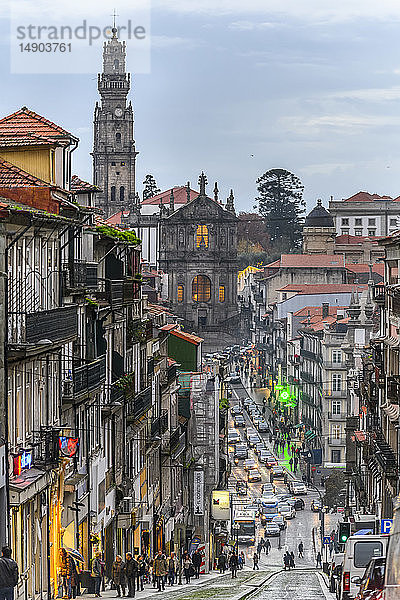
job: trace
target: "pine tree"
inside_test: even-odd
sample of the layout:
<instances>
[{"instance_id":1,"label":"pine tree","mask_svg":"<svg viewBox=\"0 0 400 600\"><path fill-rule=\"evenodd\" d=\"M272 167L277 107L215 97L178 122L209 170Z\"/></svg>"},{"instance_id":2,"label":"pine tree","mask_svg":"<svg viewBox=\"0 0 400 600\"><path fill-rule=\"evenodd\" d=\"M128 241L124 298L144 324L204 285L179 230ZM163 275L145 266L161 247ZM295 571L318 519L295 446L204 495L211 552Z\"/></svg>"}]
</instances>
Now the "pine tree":
<instances>
[{"instance_id":1,"label":"pine tree","mask_svg":"<svg viewBox=\"0 0 400 600\"><path fill-rule=\"evenodd\" d=\"M304 187L298 177L284 169L270 169L257 180L259 195L257 199L259 212L265 219L265 223L272 247L279 248L282 252L297 250L301 244L301 236L303 221L302 215L305 211L305 202L303 198Z\"/></svg>"},{"instance_id":2,"label":"pine tree","mask_svg":"<svg viewBox=\"0 0 400 600\"><path fill-rule=\"evenodd\" d=\"M155 178L151 174L147 174L144 181L143 182L144 187L143 194L143 200L153 197L162 191L158 188Z\"/></svg>"}]
</instances>

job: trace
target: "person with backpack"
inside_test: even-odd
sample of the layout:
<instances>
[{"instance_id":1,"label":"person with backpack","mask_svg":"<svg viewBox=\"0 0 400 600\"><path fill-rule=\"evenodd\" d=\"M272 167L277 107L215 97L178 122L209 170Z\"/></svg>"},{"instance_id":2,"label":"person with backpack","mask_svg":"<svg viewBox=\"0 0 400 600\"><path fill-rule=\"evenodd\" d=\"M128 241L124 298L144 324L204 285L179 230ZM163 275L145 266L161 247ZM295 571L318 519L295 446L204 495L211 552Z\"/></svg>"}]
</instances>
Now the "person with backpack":
<instances>
[{"instance_id":1,"label":"person with backpack","mask_svg":"<svg viewBox=\"0 0 400 600\"><path fill-rule=\"evenodd\" d=\"M0 598L7 600L14 600L14 589L18 582L19 574L17 563L11 558L12 552L8 546L4 546L2 549L2 555L0 559Z\"/></svg>"}]
</instances>

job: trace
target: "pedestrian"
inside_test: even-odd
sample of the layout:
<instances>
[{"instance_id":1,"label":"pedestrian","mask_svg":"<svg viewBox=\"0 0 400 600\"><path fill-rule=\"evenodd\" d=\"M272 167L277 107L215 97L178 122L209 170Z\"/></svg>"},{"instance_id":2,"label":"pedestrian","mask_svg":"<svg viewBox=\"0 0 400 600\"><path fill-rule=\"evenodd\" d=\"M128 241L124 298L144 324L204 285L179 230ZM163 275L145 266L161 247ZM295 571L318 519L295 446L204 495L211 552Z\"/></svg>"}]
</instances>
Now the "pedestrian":
<instances>
[{"instance_id":1,"label":"pedestrian","mask_svg":"<svg viewBox=\"0 0 400 600\"><path fill-rule=\"evenodd\" d=\"M303 543L301 540L298 546L298 552L299 558L304 558L304 548Z\"/></svg>"},{"instance_id":2,"label":"pedestrian","mask_svg":"<svg viewBox=\"0 0 400 600\"><path fill-rule=\"evenodd\" d=\"M256 551L253 556L253 570L259 570L259 556Z\"/></svg>"},{"instance_id":3,"label":"pedestrian","mask_svg":"<svg viewBox=\"0 0 400 600\"><path fill-rule=\"evenodd\" d=\"M234 552L233 552L230 557L229 562L229 566L231 570L232 576L232 578L237 578L238 562L238 557L236 553Z\"/></svg>"},{"instance_id":4,"label":"pedestrian","mask_svg":"<svg viewBox=\"0 0 400 600\"><path fill-rule=\"evenodd\" d=\"M135 597L135 583L137 578L138 566L138 562L133 557L132 552L126 552L125 571L125 575L127 587L128 588L127 593L127 597Z\"/></svg>"},{"instance_id":5,"label":"pedestrian","mask_svg":"<svg viewBox=\"0 0 400 600\"><path fill-rule=\"evenodd\" d=\"M158 591L163 591L165 588L165 577L168 572L168 565L164 555L160 549L155 557L153 568L157 587Z\"/></svg>"},{"instance_id":6,"label":"pedestrian","mask_svg":"<svg viewBox=\"0 0 400 600\"><path fill-rule=\"evenodd\" d=\"M190 584L190 578L192 574L192 571L193 567L192 562L188 553L187 552L184 556L183 561L183 567L186 583L186 584Z\"/></svg>"},{"instance_id":7,"label":"pedestrian","mask_svg":"<svg viewBox=\"0 0 400 600\"><path fill-rule=\"evenodd\" d=\"M263 549L263 545L261 541L261 539L258 543L257 547L257 551L258 557L260 557L262 549Z\"/></svg>"},{"instance_id":8,"label":"pedestrian","mask_svg":"<svg viewBox=\"0 0 400 600\"><path fill-rule=\"evenodd\" d=\"M125 564L122 560L122 557L119 555L117 555L114 562L112 566L112 573L111 577L116 589L117 593L117 597L124 596L125 594L126 583L125 574Z\"/></svg>"},{"instance_id":9,"label":"pedestrian","mask_svg":"<svg viewBox=\"0 0 400 600\"><path fill-rule=\"evenodd\" d=\"M316 568L322 568L322 558L321 553L319 550L316 557Z\"/></svg>"},{"instance_id":10,"label":"pedestrian","mask_svg":"<svg viewBox=\"0 0 400 600\"><path fill-rule=\"evenodd\" d=\"M59 573L62 581L62 585L64 597L71 599L72 597L72 576L75 565L67 552L64 547L59 550Z\"/></svg>"},{"instance_id":11,"label":"pedestrian","mask_svg":"<svg viewBox=\"0 0 400 600\"><path fill-rule=\"evenodd\" d=\"M292 456L289 460L290 469L293 470L293 459Z\"/></svg>"},{"instance_id":12,"label":"pedestrian","mask_svg":"<svg viewBox=\"0 0 400 600\"><path fill-rule=\"evenodd\" d=\"M172 587L173 586L175 582L178 570L178 562L177 560L174 552L172 552L170 557L168 561L168 577L169 583Z\"/></svg>"},{"instance_id":13,"label":"pedestrian","mask_svg":"<svg viewBox=\"0 0 400 600\"><path fill-rule=\"evenodd\" d=\"M91 571L91 575L94 580L94 593L95 597L101 597L100 590L101 589L102 573L101 552L97 551L94 558L92 562Z\"/></svg>"},{"instance_id":14,"label":"pedestrian","mask_svg":"<svg viewBox=\"0 0 400 600\"><path fill-rule=\"evenodd\" d=\"M264 544L264 547L266 555L268 555L271 549L271 544L269 539L267 538Z\"/></svg>"},{"instance_id":15,"label":"pedestrian","mask_svg":"<svg viewBox=\"0 0 400 600\"><path fill-rule=\"evenodd\" d=\"M202 556L199 551L198 549L197 549L192 556L192 561L195 572L195 579L199 579L200 574L200 570L202 562Z\"/></svg>"},{"instance_id":16,"label":"pedestrian","mask_svg":"<svg viewBox=\"0 0 400 600\"><path fill-rule=\"evenodd\" d=\"M322 474L321 476L321 486L323 487L325 483L325 478Z\"/></svg>"},{"instance_id":17,"label":"pedestrian","mask_svg":"<svg viewBox=\"0 0 400 600\"><path fill-rule=\"evenodd\" d=\"M71 556L69 554L69 558L71 566L71 584L72 598L75 599L79 594L80 596L80 585L79 576L75 562Z\"/></svg>"},{"instance_id":18,"label":"pedestrian","mask_svg":"<svg viewBox=\"0 0 400 600\"><path fill-rule=\"evenodd\" d=\"M2 549L2 555L0 559L0 598L4 600L14 600L14 589L18 582L19 575L17 563L11 558L12 552L8 546L4 546Z\"/></svg>"},{"instance_id":19,"label":"pedestrian","mask_svg":"<svg viewBox=\"0 0 400 600\"><path fill-rule=\"evenodd\" d=\"M218 559L218 568L221 574L225 572L226 568L226 556L222 551Z\"/></svg>"},{"instance_id":20,"label":"pedestrian","mask_svg":"<svg viewBox=\"0 0 400 600\"><path fill-rule=\"evenodd\" d=\"M240 553L238 556L238 569L241 570L243 569L243 563L242 556Z\"/></svg>"},{"instance_id":21,"label":"pedestrian","mask_svg":"<svg viewBox=\"0 0 400 600\"><path fill-rule=\"evenodd\" d=\"M290 563L288 551L287 553L286 551L283 557L284 566L284 570L290 570Z\"/></svg>"},{"instance_id":22,"label":"pedestrian","mask_svg":"<svg viewBox=\"0 0 400 600\"><path fill-rule=\"evenodd\" d=\"M290 558L290 566L291 568L295 568L295 560L294 553L292 550L289 554Z\"/></svg>"},{"instance_id":23,"label":"pedestrian","mask_svg":"<svg viewBox=\"0 0 400 600\"><path fill-rule=\"evenodd\" d=\"M142 592L144 589L144 581L147 567L144 556L140 555L138 558L137 583L137 589L139 592L139 588Z\"/></svg>"}]
</instances>

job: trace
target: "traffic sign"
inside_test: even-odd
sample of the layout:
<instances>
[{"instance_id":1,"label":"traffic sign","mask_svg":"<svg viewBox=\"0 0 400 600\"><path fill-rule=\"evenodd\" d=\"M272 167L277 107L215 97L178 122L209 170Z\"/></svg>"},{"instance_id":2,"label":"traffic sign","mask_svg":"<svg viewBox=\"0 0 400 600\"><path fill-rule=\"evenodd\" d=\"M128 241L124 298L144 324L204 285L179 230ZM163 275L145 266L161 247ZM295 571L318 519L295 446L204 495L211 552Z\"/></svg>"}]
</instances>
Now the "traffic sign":
<instances>
[{"instance_id":1,"label":"traffic sign","mask_svg":"<svg viewBox=\"0 0 400 600\"><path fill-rule=\"evenodd\" d=\"M329 545L331 542L331 537L329 536L324 536L323 539L323 545Z\"/></svg>"},{"instance_id":2,"label":"traffic sign","mask_svg":"<svg viewBox=\"0 0 400 600\"><path fill-rule=\"evenodd\" d=\"M389 534L393 523L393 519L381 519L381 534Z\"/></svg>"}]
</instances>

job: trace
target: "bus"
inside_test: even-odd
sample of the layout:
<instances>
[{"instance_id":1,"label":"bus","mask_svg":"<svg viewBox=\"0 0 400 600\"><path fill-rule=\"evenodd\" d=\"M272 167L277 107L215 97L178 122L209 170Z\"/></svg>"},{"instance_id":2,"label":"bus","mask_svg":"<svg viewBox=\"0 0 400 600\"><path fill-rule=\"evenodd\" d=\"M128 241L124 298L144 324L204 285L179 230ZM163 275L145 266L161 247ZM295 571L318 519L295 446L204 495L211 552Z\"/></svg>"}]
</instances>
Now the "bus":
<instances>
[{"instance_id":1,"label":"bus","mask_svg":"<svg viewBox=\"0 0 400 600\"><path fill-rule=\"evenodd\" d=\"M240 544L247 544L252 545L255 543L256 535L256 510L236 510L234 515L233 524L233 529L235 540Z\"/></svg>"}]
</instances>

